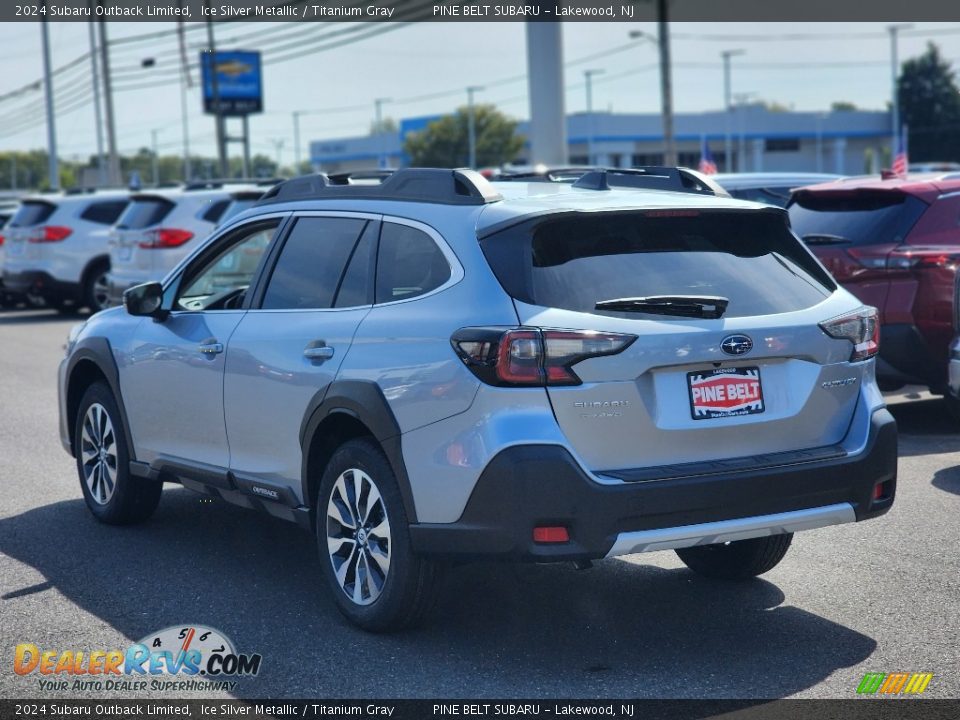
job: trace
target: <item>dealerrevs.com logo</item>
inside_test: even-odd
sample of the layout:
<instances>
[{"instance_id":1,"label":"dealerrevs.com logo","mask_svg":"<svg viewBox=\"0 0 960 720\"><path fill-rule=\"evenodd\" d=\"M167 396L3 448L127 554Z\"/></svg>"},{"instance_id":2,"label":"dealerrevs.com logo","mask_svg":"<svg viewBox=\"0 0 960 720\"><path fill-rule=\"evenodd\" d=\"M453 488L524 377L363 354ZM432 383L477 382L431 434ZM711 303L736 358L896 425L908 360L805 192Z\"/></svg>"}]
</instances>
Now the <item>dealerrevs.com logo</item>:
<instances>
[{"instance_id":1,"label":"dealerrevs.com logo","mask_svg":"<svg viewBox=\"0 0 960 720\"><path fill-rule=\"evenodd\" d=\"M32 643L22 643L15 646L14 671L19 676L36 676L41 690L81 690L127 692L147 690L233 690L237 684L237 678L258 675L262 659L262 655L238 653L230 639L218 630L200 625L170 626L145 637L125 650L42 649Z\"/></svg>"}]
</instances>

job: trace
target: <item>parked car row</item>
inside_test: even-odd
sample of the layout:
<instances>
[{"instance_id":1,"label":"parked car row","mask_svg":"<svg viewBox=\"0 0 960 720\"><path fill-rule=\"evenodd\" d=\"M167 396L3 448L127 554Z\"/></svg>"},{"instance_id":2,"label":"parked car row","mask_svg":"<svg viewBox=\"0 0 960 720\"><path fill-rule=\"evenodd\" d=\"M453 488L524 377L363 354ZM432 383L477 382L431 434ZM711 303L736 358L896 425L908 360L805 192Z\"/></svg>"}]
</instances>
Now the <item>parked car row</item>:
<instances>
[{"instance_id":1,"label":"parked car row","mask_svg":"<svg viewBox=\"0 0 960 720\"><path fill-rule=\"evenodd\" d=\"M22 198L3 230L1 243L2 292L8 305L24 298L68 313L85 306L96 312L119 302L126 287L163 277L225 218L254 203L276 180L262 181L210 181L148 191L104 190L38 194Z\"/></svg>"}]
</instances>

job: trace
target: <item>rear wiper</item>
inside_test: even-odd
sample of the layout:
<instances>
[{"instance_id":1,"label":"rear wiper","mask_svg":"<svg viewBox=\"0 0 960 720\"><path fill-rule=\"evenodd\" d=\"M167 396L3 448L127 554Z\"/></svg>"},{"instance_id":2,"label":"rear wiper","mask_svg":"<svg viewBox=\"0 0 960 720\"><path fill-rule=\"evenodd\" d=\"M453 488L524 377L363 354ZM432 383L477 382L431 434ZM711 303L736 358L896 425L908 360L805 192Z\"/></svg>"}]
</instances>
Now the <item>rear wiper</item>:
<instances>
[{"instance_id":1,"label":"rear wiper","mask_svg":"<svg viewBox=\"0 0 960 720\"><path fill-rule=\"evenodd\" d=\"M802 236L802 240L809 245L826 245L846 243L852 242L849 239L838 235L823 233L811 233Z\"/></svg>"},{"instance_id":2,"label":"rear wiper","mask_svg":"<svg viewBox=\"0 0 960 720\"><path fill-rule=\"evenodd\" d=\"M631 312L714 319L722 317L729 303L728 298L716 296L659 296L649 296L603 300L595 303L595 309L601 310Z\"/></svg>"}]
</instances>

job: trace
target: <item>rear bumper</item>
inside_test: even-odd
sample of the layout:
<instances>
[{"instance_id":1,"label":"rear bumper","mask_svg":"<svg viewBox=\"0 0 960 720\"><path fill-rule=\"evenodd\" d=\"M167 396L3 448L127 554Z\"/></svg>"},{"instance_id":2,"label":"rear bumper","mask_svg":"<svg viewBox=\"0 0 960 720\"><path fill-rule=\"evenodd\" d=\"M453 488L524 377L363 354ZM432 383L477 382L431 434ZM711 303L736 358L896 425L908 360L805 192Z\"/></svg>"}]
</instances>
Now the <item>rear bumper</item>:
<instances>
[{"instance_id":1,"label":"rear bumper","mask_svg":"<svg viewBox=\"0 0 960 720\"><path fill-rule=\"evenodd\" d=\"M750 470L725 470L678 477L600 484L585 473L565 448L555 445L526 445L507 448L494 457L482 474L459 521L448 524L415 524L409 529L416 553L452 556L490 556L542 562L600 558L629 553L755 537L877 517L888 511L894 502L897 470L897 433L895 420L885 408L873 412L867 442L861 453ZM563 544L539 544L532 541L534 526L565 526L571 539ZM883 482L884 497L874 501L874 487Z\"/></svg>"},{"instance_id":2,"label":"rear bumper","mask_svg":"<svg viewBox=\"0 0 960 720\"><path fill-rule=\"evenodd\" d=\"M48 300L77 300L81 291L78 283L66 282L55 278L47 272L35 270L16 272L4 270L2 278L2 284L5 291L21 295L29 294L38 296Z\"/></svg>"}]
</instances>

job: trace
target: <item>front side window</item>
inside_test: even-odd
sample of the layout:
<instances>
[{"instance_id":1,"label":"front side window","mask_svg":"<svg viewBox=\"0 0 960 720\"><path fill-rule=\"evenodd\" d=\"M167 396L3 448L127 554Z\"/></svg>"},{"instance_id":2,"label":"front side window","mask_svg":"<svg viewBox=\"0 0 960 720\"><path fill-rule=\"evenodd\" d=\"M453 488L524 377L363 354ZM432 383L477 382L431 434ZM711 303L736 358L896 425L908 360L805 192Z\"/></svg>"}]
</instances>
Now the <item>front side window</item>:
<instances>
[{"instance_id":1,"label":"front side window","mask_svg":"<svg viewBox=\"0 0 960 720\"><path fill-rule=\"evenodd\" d=\"M252 282L261 259L276 231L279 221L272 221L241 229L213 255L198 259L199 265L196 269L188 268L184 275L184 283L175 303L175 309L193 311L235 309L241 307L246 292Z\"/></svg>"},{"instance_id":2,"label":"front side window","mask_svg":"<svg viewBox=\"0 0 960 720\"><path fill-rule=\"evenodd\" d=\"M423 231L409 226L386 222L382 225L377 265L376 292L376 303L382 303L411 298L426 294L446 283L451 276L450 265L435 241Z\"/></svg>"},{"instance_id":3,"label":"front side window","mask_svg":"<svg viewBox=\"0 0 960 720\"><path fill-rule=\"evenodd\" d=\"M327 309L332 307L352 256L367 223L364 219L329 217L300 217L297 221L284 244L267 286L261 307L265 309Z\"/></svg>"}]
</instances>

